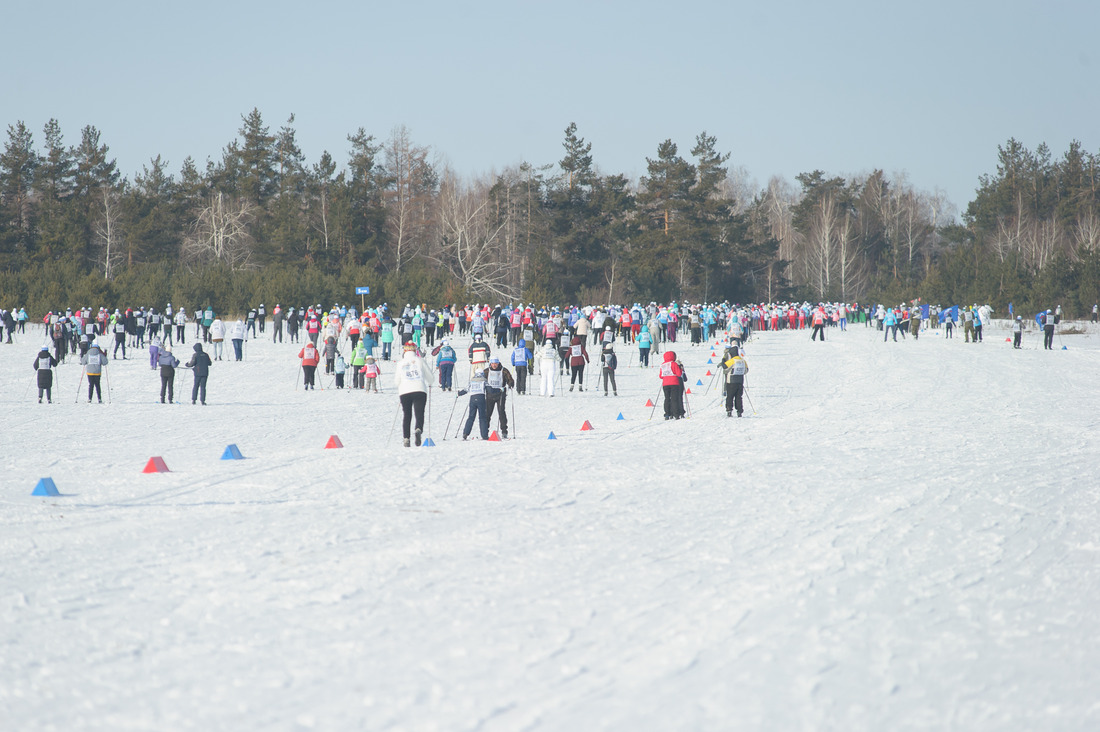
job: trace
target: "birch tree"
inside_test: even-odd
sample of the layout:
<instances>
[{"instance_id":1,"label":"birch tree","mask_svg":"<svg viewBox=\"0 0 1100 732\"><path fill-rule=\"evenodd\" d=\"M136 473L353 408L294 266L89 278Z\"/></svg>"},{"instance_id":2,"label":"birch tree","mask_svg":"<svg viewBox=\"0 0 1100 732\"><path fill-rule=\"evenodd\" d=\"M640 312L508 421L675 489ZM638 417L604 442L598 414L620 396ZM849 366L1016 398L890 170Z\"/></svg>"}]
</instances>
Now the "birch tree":
<instances>
[{"instance_id":1,"label":"birch tree","mask_svg":"<svg viewBox=\"0 0 1100 732\"><path fill-rule=\"evenodd\" d=\"M183 243L182 254L185 262L197 265L216 263L222 264L234 271L248 268L252 252L253 241L250 231L250 225L255 217L255 205L245 198L233 198L220 192L211 195L198 212Z\"/></svg>"},{"instance_id":2,"label":"birch tree","mask_svg":"<svg viewBox=\"0 0 1100 732\"><path fill-rule=\"evenodd\" d=\"M384 194L387 228L389 232L394 271L399 273L404 262L418 253L426 241L433 222L434 207L433 202L438 185L436 172L428 160L430 148L412 144L409 132L403 124L394 128L384 148L387 184Z\"/></svg>"},{"instance_id":3,"label":"birch tree","mask_svg":"<svg viewBox=\"0 0 1100 732\"><path fill-rule=\"evenodd\" d=\"M104 279L111 279L115 265L122 259L122 252L119 246L119 221L120 213L118 193L115 189L109 186L102 186L99 191L100 214L95 227L95 236L101 252L101 260L104 272Z\"/></svg>"},{"instance_id":4,"label":"birch tree","mask_svg":"<svg viewBox=\"0 0 1100 732\"><path fill-rule=\"evenodd\" d=\"M507 227L507 220L496 219L491 215L488 187L482 183L464 184L452 173L447 172L440 186L439 205L440 238L429 256L459 280L471 294L480 297L495 295L502 299L514 300L521 294L514 285L514 264L507 259L503 233Z\"/></svg>"}]
</instances>

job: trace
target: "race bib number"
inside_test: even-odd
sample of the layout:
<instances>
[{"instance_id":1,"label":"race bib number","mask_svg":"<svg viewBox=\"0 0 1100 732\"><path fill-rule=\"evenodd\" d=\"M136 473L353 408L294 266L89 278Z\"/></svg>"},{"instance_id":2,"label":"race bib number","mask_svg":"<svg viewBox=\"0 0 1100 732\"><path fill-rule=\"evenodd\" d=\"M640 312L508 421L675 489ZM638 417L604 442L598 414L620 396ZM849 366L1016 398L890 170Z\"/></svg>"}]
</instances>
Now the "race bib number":
<instances>
[{"instance_id":1,"label":"race bib number","mask_svg":"<svg viewBox=\"0 0 1100 732\"><path fill-rule=\"evenodd\" d=\"M406 380L417 381L421 380L421 373L420 368L416 365L409 365L404 368L404 377Z\"/></svg>"},{"instance_id":2,"label":"race bib number","mask_svg":"<svg viewBox=\"0 0 1100 732\"><path fill-rule=\"evenodd\" d=\"M503 385L503 370L499 371L490 370L487 376L487 384L494 389L500 389Z\"/></svg>"}]
</instances>

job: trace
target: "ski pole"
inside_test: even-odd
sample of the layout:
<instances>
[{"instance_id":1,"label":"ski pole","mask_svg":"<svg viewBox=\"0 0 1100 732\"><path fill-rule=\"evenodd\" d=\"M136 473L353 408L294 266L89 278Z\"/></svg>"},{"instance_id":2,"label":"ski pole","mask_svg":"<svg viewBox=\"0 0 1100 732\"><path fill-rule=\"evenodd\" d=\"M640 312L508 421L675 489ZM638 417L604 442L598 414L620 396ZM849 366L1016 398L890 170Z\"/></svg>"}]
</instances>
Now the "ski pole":
<instances>
[{"instance_id":1,"label":"ski pole","mask_svg":"<svg viewBox=\"0 0 1100 732\"><path fill-rule=\"evenodd\" d=\"M457 439L460 431L461 431L463 424L463 420L464 420L470 404L467 404L460 418L458 425L458 429L456 429L455 438Z\"/></svg>"},{"instance_id":2,"label":"ski pole","mask_svg":"<svg viewBox=\"0 0 1100 732\"><path fill-rule=\"evenodd\" d=\"M427 401L427 434L429 440L431 436L431 397L432 389L430 385L429 385Z\"/></svg>"},{"instance_id":3,"label":"ski pole","mask_svg":"<svg viewBox=\"0 0 1100 732\"><path fill-rule=\"evenodd\" d=\"M402 410L400 408L396 413L395 411L394 419L391 425L391 429L387 438L386 444L388 445L392 439L392 435L394 431L396 424L398 414L400 414Z\"/></svg>"},{"instance_id":4,"label":"ski pole","mask_svg":"<svg viewBox=\"0 0 1100 732\"><path fill-rule=\"evenodd\" d=\"M25 401L30 390L32 384L37 383L37 369L35 375L25 390L23 397L23 401Z\"/></svg>"},{"instance_id":5,"label":"ski pole","mask_svg":"<svg viewBox=\"0 0 1100 732\"><path fill-rule=\"evenodd\" d=\"M660 386L658 392L653 401L653 407L651 410L651 414L649 420L651 421L657 405L658 401L663 390Z\"/></svg>"},{"instance_id":6,"label":"ski pole","mask_svg":"<svg viewBox=\"0 0 1100 732\"><path fill-rule=\"evenodd\" d=\"M456 395L448 420L446 427L445 426L444 440L446 439L449 432L449 426L453 417L453 413L457 405L458 397Z\"/></svg>"},{"instance_id":7,"label":"ski pole","mask_svg":"<svg viewBox=\"0 0 1100 732\"><path fill-rule=\"evenodd\" d=\"M713 385L718 375L721 371L720 367L719 370L715 371L707 387L704 391L704 397L709 391L709 390Z\"/></svg>"},{"instance_id":8,"label":"ski pole","mask_svg":"<svg viewBox=\"0 0 1100 732\"><path fill-rule=\"evenodd\" d=\"M78 386L76 394L76 398L74 399L74 403L78 403L82 384L86 369L82 368L80 379L78 381Z\"/></svg>"},{"instance_id":9,"label":"ski pole","mask_svg":"<svg viewBox=\"0 0 1100 732\"><path fill-rule=\"evenodd\" d=\"M757 413L748 392L747 386L744 386L743 389L744 394L754 415L758 414Z\"/></svg>"},{"instance_id":10,"label":"ski pole","mask_svg":"<svg viewBox=\"0 0 1100 732\"><path fill-rule=\"evenodd\" d=\"M512 404L512 434L514 440L517 435L516 423L515 414L515 400L514 398L511 400ZM513 392L513 398L515 395Z\"/></svg>"},{"instance_id":11,"label":"ski pole","mask_svg":"<svg viewBox=\"0 0 1100 732\"><path fill-rule=\"evenodd\" d=\"M685 389L685 392L683 398L686 409L686 415L689 420L692 416L691 413L690 400L688 399L688 395Z\"/></svg>"},{"instance_id":12,"label":"ski pole","mask_svg":"<svg viewBox=\"0 0 1100 732\"><path fill-rule=\"evenodd\" d=\"M295 378L295 385L296 383L295 389L297 392L299 382L301 381L302 367L300 364L299 370Z\"/></svg>"}]
</instances>

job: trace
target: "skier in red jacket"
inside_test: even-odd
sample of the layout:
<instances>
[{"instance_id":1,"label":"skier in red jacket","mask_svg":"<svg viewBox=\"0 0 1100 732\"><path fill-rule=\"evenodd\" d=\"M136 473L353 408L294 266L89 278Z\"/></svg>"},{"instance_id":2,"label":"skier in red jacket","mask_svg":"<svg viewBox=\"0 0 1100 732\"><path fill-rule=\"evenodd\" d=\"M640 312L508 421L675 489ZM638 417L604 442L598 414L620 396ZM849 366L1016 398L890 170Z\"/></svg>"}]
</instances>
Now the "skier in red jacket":
<instances>
[{"instance_id":1,"label":"skier in red jacket","mask_svg":"<svg viewBox=\"0 0 1100 732\"><path fill-rule=\"evenodd\" d=\"M308 342L300 351L298 356L301 360L301 366L304 376L304 385L306 390L311 390L315 388L314 381L315 372L320 359L320 352L312 342Z\"/></svg>"},{"instance_id":2,"label":"skier in red jacket","mask_svg":"<svg viewBox=\"0 0 1100 732\"><path fill-rule=\"evenodd\" d=\"M571 370L571 380L569 391L573 391L574 385L578 385L578 391L583 391L583 383L584 371L587 364L590 360L584 345L584 338L575 335L571 340L569 350L569 362Z\"/></svg>"},{"instance_id":3,"label":"skier in red jacket","mask_svg":"<svg viewBox=\"0 0 1100 732\"><path fill-rule=\"evenodd\" d=\"M676 359L676 353L670 350L665 352L663 362L659 369L659 375L661 379L664 396L664 416L666 420L673 419L681 419L685 414L683 399L684 395L684 381L685 377L682 365Z\"/></svg>"}]
</instances>

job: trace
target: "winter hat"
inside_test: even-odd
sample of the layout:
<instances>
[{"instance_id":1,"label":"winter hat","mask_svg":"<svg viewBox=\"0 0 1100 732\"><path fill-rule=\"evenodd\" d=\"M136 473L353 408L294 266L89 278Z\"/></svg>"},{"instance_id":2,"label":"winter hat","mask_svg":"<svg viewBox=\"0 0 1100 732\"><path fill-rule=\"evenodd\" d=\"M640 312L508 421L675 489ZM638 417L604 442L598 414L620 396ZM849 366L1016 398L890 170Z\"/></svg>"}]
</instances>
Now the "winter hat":
<instances>
[{"instance_id":1,"label":"winter hat","mask_svg":"<svg viewBox=\"0 0 1100 732\"><path fill-rule=\"evenodd\" d=\"M526 347L526 343L525 339L520 339L518 342L518 347L522 348Z\"/></svg>"},{"instance_id":2,"label":"winter hat","mask_svg":"<svg viewBox=\"0 0 1100 732\"><path fill-rule=\"evenodd\" d=\"M417 346L413 341L408 341L403 345L404 351L416 350Z\"/></svg>"},{"instance_id":3,"label":"winter hat","mask_svg":"<svg viewBox=\"0 0 1100 732\"><path fill-rule=\"evenodd\" d=\"M613 344L609 342L610 343L605 343L602 350L609 351L613 350Z\"/></svg>"},{"instance_id":4,"label":"winter hat","mask_svg":"<svg viewBox=\"0 0 1100 732\"><path fill-rule=\"evenodd\" d=\"M440 345L447 346L449 345L449 339L445 337L442 340Z\"/></svg>"},{"instance_id":5,"label":"winter hat","mask_svg":"<svg viewBox=\"0 0 1100 732\"><path fill-rule=\"evenodd\" d=\"M489 364L499 364L500 362L499 358L494 356L490 358L489 362L491 363Z\"/></svg>"}]
</instances>

